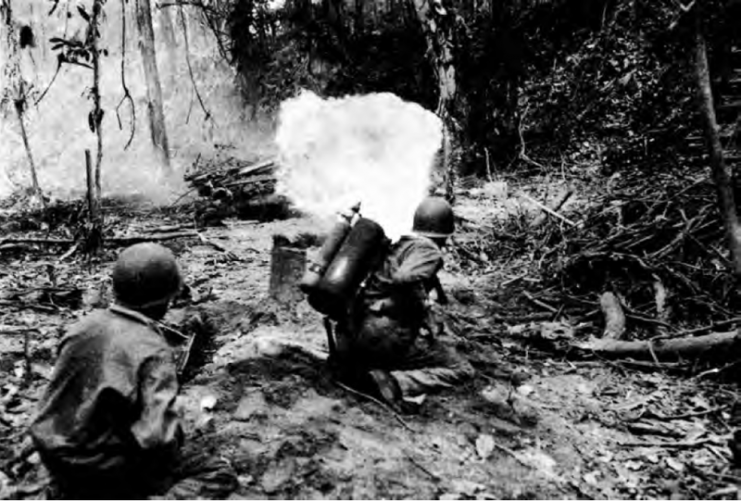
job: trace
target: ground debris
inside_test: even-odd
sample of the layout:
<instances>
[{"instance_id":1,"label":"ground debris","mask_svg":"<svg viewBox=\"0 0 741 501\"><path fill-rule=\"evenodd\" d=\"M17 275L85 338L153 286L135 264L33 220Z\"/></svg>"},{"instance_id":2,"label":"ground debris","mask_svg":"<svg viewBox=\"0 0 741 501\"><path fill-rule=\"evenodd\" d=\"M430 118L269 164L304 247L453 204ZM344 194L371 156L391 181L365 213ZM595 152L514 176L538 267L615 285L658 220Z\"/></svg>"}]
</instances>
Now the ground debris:
<instances>
[{"instance_id":1,"label":"ground debris","mask_svg":"<svg viewBox=\"0 0 741 501\"><path fill-rule=\"evenodd\" d=\"M530 236L519 230L494 242L486 240L503 227L464 225L472 238L459 243L478 259L461 275L458 250L451 249L449 334L454 335L481 375L468 386L428 398L417 415L403 416L410 429L400 426L393 415L366 403L333 384L326 374L326 341L320 318L301 304L287 312L267 300L272 235L317 231L310 221L298 218L262 224L238 222L200 232L207 241L192 238L165 241L176 250L193 291L214 290L201 305L212 335L184 386L190 403L186 411L199 443L230 460L242 478L235 498L261 497L302 498L403 498L482 499L567 497L653 499L733 496L734 473L726 444L735 414L736 387L709 381L707 377L685 378L693 366L685 361L676 364L630 361L571 361L559 355L584 334L600 334L599 285L581 289L567 280L554 286L544 275L561 258L558 277L567 278L580 266L614 270L618 262L585 251L622 230L610 223L615 215L583 212L588 224L572 229L550 215ZM105 306L111 299L106 276L115 253L109 252L98 261L88 262L74 257L54 265L58 290L81 291L80 304L53 291L46 266L30 268L23 254L1 254L0 289L5 292L46 288L51 292L42 298L29 292L21 297L45 311L19 307L0 308L0 326L38 329L31 338L30 357L35 376L25 382L22 335L1 334L0 379L0 467L16 497L27 498L40 482L38 456L20 453L27 426L66 324L93 307ZM635 337L637 324L647 328L647 337L657 335L656 324L637 321L634 316L657 319L653 273L647 273L635 289L616 279L614 293L626 311L627 335ZM123 210L112 224L117 235L148 235L192 231L190 216L172 217L166 212L130 215ZM679 326L685 293L658 268L667 292L668 323ZM631 253L674 237L675 216L658 228L669 233L638 242L648 234L622 235L613 242L636 243ZM195 306L184 299L167 323L183 332L185 311ZM695 229L711 220L710 214L685 210ZM696 251L689 237L666 253ZM481 213L490 210L484 194L473 207ZM559 212L579 224L582 218L567 207ZM714 239L699 229L690 234L706 243ZM724 320L720 310L702 324ZM641 258L649 268L664 260ZM533 241L542 247L542 253L527 250ZM632 257L630 273L642 268ZM16 237L39 237L31 230ZM699 280L686 268L682 275ZM572 203L579 207L578 189ZM637 222L624 219L627 229ZM23 305L17 298L2 300Z\"/></svg>"}]
</instances>

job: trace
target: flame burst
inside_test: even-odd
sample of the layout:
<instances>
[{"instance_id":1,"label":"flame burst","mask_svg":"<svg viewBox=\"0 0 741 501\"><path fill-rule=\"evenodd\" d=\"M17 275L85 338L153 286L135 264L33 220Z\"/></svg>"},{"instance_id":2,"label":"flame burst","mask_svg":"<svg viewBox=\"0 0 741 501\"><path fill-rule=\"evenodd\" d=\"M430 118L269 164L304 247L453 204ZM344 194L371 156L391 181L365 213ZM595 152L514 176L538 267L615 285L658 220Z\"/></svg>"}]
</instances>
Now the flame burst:
<instances>
[{"instance_id":1,"label":"flame burst","mask_svg":"<svg viewBox=\"0 0 741 501\"><path fill-rule=\"evenodd\" d=\"M414 211L429 189L434 158L442 142L442 122L436 115L416 104L407 102L390 93L351 96L340 99L323 99L309 91L281 104L276 142L279 148L278 193L287 196L300 210L319 217L328 217L361 201L362 214L381 224L389 237L396 238L410 230Z\"/></svg>"}]
</instances>

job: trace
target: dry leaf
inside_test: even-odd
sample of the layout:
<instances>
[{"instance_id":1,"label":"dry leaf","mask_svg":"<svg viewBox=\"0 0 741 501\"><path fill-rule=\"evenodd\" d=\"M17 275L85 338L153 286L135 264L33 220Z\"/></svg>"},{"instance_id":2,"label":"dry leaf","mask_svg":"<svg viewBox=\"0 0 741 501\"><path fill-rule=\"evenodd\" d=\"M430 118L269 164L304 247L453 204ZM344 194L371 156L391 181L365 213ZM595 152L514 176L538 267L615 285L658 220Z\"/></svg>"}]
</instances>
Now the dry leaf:
<instances>
[{"instance_id":1,"label":"dry leaf","mask_svg":"<svg viewBox=\"0 0 741 501\"><path fill-rule=\"evenodd\" d=\"M668 466L674 470L681 473L685 470L685 465L679 461L673 458L669 457L668 456L665 460Z\"/></svg>"},{"instance_id":2,"label":"dry leaf","mask_svg":"<svg viewBox=\"0 0 741 501\"><path fill-rule=\"evenodd\" d=\"M582 478L583 478L584 482L591 486L596 487L598 486L598 482L597 478L601 475L599 471L594 471L584 475Z\"/></svg>"},{"instance_id":3,"label":"dry leaf","mask_svg":"<svg viewBox=\"0 0 741 501\"><path fill-rule=\"evenodd\" d=\"M491 435L485 434L480 434L476 440L476 450L479 456L482 460L486 460L489 458L495 447L495 443L494 439Z\"/></svg>"},{"instance_id":4,"label":"dry leaf","mask_svg":"<svg viewBox=\"0 0 741 501\"><path fill-rule=\"evenodd\" d=\"M475 494L484 490L486 486L479 483L467 480L462 479L452 480L451 485L455 492L468 496L474 496Z\"/></svg>"},{"instance_id":5,"label":"dry leaf","mask_svg":"<svg viewBox=\"0 0 741 501\"><path fill-rule=\"evenodd\" d=\"M632 461L628 461L625 463L625 467L629 470L637 471L643 468L644 464L640 461L634 461L630 460Z\"/></svg>"},{"instance_id":6,"label":"dry leaf","mask_svg":"<svg viewBox=\"0 0 741 501\"><path fill-rule=\"evenodd\" d=\"M532 386L528 385L522 385L517 388L518 393L524 396L527 396L533 393L535 390Z\"/></svg>"},{"instance_id":7,"label":"dry leaf","mask_svg":"<svg viewBox=\"0 0 741 501\"><path fill-rule=\"evenodd\" d=\"M215 407L217 402L217 398L213 395L208 395L203 397L200 402L200 406L202 411L212 411Z\"/></svg>"}]
</instances>

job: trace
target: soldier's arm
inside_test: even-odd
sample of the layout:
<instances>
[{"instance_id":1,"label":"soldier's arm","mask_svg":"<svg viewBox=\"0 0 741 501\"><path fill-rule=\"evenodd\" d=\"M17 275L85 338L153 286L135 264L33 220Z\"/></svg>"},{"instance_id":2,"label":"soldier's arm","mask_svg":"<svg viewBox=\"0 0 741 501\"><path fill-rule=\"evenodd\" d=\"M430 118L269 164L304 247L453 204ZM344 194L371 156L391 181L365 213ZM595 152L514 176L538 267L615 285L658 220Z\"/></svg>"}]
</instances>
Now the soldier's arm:
<instances>
[{"instance_id":1,"label":"soldier's arm","mask_svg":"<svg viewBox=\"0 0 741 501\"><path fill-rule=\"evenodd\" d=\"M425 283L432 279L443 266L443 259L442 254L439 249L432 244L417 246L401 264L392 277L393 282L400 285L404 284Z\"/></svg>"},{"instance_id":2,"label":"soldier's arm","mask_svg":"<svg viewBox=\"0 0 741 501\"><path fill-rule=\"evenodd\" d=\"M176 401L179 389L175 364L170 353L164 351L155 356L151 357L141 366L139 374L139 401L141 412L139 419L131 427L132 434L147 458L153 460L159 457L163 460L176 456L182 444L183 436L179 413L176 407Z\"/></svg>"},{"instance_id":3,"label":"soldier's arm","mask_svg":"<svg viewBox=\"0 0 741 501\"><path fill-rule=\"evenodd\" d=\"M405 302L409 313L416 312L412 315L422 318L427 316L427 304L428 292L427 288L443 265L442 254L438 248L431 243L420 242L413 248L400 265L392 277L393 283L399 287L398 293L406 297Z\"/></svg>"}]
</instances>

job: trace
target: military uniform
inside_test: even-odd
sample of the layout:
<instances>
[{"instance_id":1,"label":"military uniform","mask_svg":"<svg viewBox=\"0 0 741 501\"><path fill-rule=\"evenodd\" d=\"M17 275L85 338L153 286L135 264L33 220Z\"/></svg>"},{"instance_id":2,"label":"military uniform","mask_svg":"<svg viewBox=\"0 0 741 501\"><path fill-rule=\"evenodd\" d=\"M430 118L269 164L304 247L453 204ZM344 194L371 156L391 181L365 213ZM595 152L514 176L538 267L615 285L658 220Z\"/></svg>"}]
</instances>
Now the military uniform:
<instances>
[{"instance_id":1,"label":"military uniform","mask_svg":"<svg viewBox=\"0 0 741 501\"><path fill-rule=\"evenodd\" d=\"M227 464L205 458L194 459L192 452L183 454L183 433L176 403L179 387L173 353L154 323L142 313L117 305L105 310L97 310L73 326L60 344L59 355L51 380L40 402L39 409L30 431L43 462L52 475L56 497L75 499L138 499L154 494L164 494L169 497L224 496L236 487L236 479Z\"/></svg>"},{"instance_id":2,"label":"military uniform","mask_svg":"<svg viewBox=\"0 0 741 501\"><path fill-rule=\"evenodd\" d=\"M424 326L433 330L427 305L427 299L437 273L443 267L443 256L438 246L429 238L419 235L409 235L401 238L392 248L377 270L370 276L348 325L337 326L337 345L338 357L346 367L352 367L354 371L381 369L389 372L399 386L403 397L412 397L457 384L474 374L472 367L447 341L429 336L421 339L420 332Z\"/></svg>"}]
</instances>

